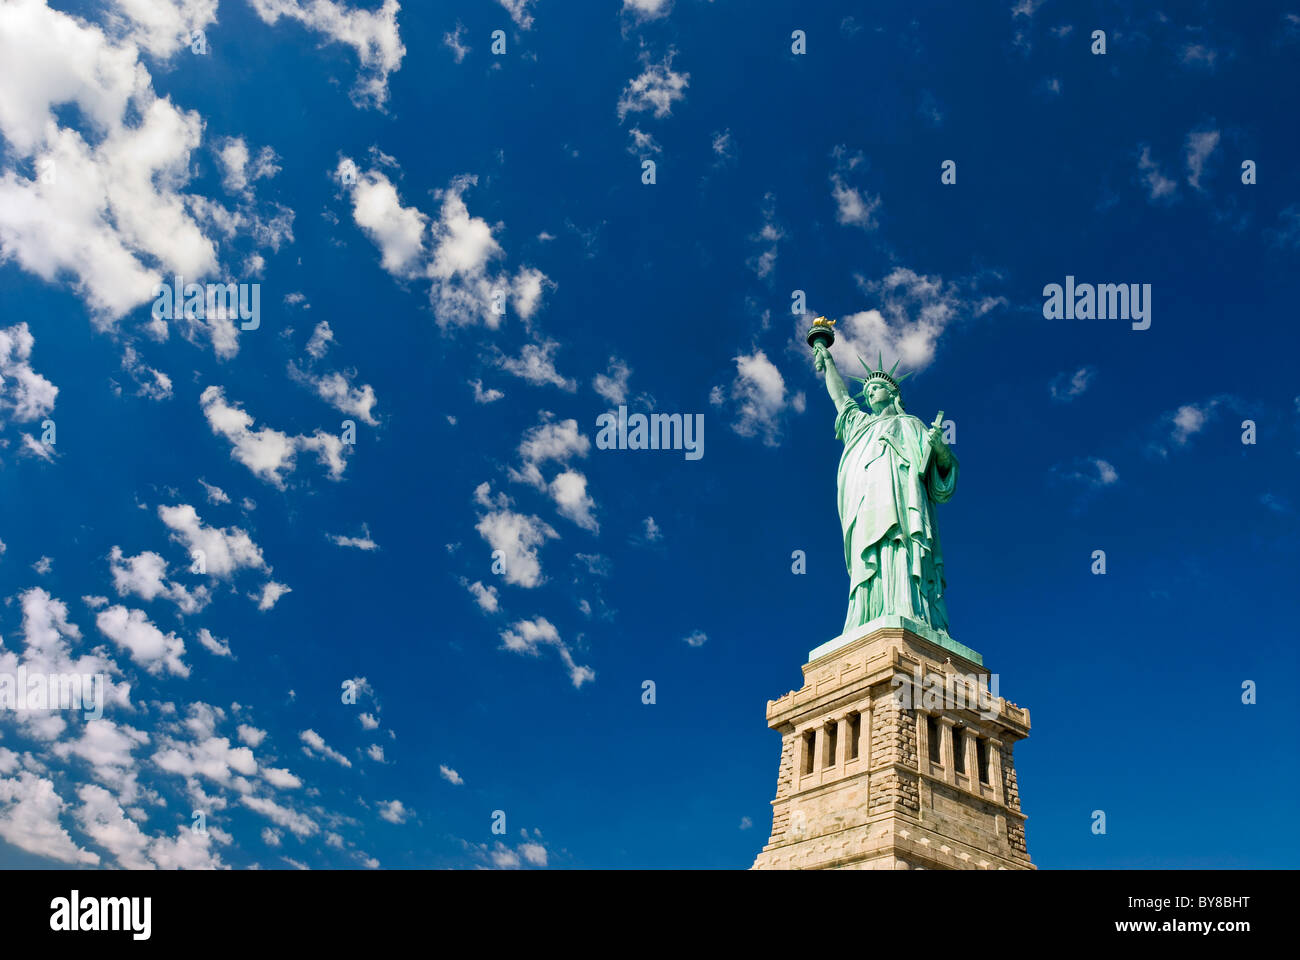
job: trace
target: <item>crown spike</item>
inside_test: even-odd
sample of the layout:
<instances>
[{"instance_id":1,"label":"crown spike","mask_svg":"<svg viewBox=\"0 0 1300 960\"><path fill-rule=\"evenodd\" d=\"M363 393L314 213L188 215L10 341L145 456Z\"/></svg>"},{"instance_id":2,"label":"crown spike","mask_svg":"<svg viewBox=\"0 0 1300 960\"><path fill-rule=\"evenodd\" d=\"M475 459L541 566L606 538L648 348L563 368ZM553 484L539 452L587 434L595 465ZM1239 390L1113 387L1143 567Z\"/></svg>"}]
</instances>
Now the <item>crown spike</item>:
<instances>
[{"instance_id":1,"label":"crown spike","mask_svg":"<svg viewBox=\"0 0 1300 960\"><path fill-rule=\"evenodd\" d=\"M899 362L901 362L901 359L897 360L889 372L889 376L893 377L898 367Z\"/></svg>"}]
</instances>

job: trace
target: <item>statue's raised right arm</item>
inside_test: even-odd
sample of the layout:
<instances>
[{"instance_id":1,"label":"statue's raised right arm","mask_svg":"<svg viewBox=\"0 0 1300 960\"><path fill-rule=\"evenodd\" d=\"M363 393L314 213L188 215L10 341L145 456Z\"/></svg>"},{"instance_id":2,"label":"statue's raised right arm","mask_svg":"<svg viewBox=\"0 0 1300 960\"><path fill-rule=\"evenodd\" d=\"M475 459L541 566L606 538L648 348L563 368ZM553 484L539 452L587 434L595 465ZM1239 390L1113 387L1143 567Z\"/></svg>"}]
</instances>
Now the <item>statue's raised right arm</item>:
<instances>
[{"instance_id":1,"label":"statue's raised right arm","mask_svg":"<svg viewBox=\"0 0 1300 960\"><path fill-rule=\"evenodd\" d=\"M829 394L838 409L843 402L851 397L830 353L824 343L818 342L814 348L814 366L818 373L823 373L826 387Z\"/></svg>"}]
</instances>

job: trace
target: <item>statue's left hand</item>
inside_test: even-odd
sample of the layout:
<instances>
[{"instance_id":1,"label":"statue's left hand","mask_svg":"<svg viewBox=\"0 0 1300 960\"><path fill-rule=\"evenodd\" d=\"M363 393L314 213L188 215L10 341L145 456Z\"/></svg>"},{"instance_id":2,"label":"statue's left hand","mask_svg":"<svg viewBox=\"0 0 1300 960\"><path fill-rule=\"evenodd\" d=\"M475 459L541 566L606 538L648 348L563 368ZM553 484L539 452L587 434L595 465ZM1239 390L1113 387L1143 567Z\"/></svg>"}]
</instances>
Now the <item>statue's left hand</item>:
<instances>
[{"instance_id":1,"label":"statue's left hand","mask_svg":"<svg viewBox=\"0 0 1300 960\"><path fill-rule=\"evenodd\" d=\"M935 453L938 463L942 466L946 466L951 463L951 453L942 438L942 412L940 412L927 431L927 437Z\"/></svg>"}]
</instances>

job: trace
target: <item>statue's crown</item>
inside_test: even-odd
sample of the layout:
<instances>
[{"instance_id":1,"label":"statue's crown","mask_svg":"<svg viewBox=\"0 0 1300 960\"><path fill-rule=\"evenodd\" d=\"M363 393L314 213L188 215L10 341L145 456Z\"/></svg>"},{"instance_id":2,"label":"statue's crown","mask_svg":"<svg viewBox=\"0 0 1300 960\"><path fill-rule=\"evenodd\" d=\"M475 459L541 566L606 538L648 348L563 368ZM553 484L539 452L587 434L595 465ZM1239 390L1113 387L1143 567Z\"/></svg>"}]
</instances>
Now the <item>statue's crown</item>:
<instances>
[{"instance_id":1,"label":"statue's crown","mask_svg":"<svg viewBox=\"0 0 1300 960\"><path fill-rule=\"evenodd\" d=\"M898 366L898 360L887 373L883 368L883 356L878 353L878 368L874 370L859 357L860 362L869 376L865 378L856 377L852 378L863 384L863 389L860 395L865 401L867 385L873 381L884 381L893 387L895 391L899 391L901 382L911 375L910 373L901 375L896 380L894 376Z\"/></svg>"}]
</instances>

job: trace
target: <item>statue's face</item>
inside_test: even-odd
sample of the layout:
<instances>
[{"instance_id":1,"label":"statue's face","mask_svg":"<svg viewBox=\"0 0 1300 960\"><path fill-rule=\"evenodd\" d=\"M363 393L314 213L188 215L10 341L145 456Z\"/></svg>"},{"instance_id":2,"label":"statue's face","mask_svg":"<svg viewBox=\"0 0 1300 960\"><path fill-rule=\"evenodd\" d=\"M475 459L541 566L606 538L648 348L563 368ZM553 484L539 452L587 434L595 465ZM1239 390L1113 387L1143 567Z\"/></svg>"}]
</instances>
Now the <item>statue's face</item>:
<instances>
[{"instance_id":1,"label":"statue's face","mask_svg":"<svg viewBox=\"0 0 1300 960\"><path fill-rule=\"evenodd\" d=\"M892 402L892 392L886 383L879 381L873 381L866 386L866 399L873 412L878 413Z\"/></svg>"}]
</instances>

